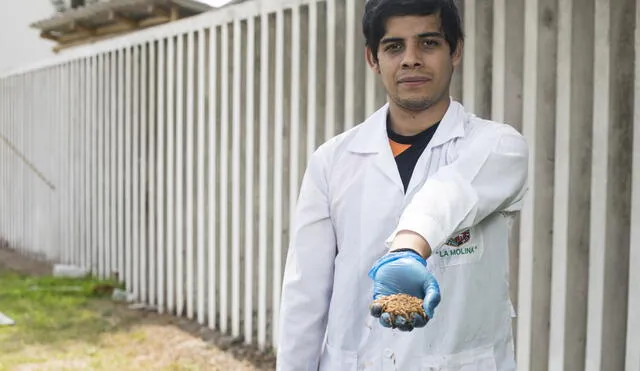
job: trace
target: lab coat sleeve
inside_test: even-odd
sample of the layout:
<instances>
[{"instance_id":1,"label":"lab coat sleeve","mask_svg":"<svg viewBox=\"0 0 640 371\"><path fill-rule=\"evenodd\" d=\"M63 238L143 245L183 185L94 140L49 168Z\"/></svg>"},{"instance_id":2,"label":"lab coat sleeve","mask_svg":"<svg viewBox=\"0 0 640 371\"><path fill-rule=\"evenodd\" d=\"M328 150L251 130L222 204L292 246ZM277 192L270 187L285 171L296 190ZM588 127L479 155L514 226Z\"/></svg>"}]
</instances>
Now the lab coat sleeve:
<instances>
[{"instance_id":1,"label":"lab coat sleeve","mask_svg":"<svg viewBox=\"0 0 640 371\"><path fill-rule=\"evenodd\" d=\"M326 328L329 306L333 285L334 262L336 254L336 239L330 216L330 212L324 158L316 152L312 157L302 182L294 219L294 225L286 261L281 301L281 309L279 321L279 336L277 358L277 371L317 371Z\"/></svg>"},{"instance_id":2,"label":"lab coat sleeve","mask_svg":"<svg viewBox=\"0 0 640 371\"><path fill-rule=\"evenodd\" d=\"M408 230L419 234L428 242L432 250L436 250L444 244L452 234L478 224L489 215L497 211L519 211L525 193L528 169L528 146L522 135L512 128L505 125L498 128L489 127L473 137L453 162L437 170L416 194L401 216L396 229L386 242L390 243L399 231Z\"/></svg>"}]
</instances>

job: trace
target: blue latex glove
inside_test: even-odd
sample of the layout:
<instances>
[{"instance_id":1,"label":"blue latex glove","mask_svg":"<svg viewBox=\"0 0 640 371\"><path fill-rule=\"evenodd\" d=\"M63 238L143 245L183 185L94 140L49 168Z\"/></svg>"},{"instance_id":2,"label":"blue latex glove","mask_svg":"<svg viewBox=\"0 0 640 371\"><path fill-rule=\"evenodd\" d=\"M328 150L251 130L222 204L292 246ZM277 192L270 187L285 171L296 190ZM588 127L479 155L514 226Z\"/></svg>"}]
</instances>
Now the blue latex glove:
<instances>
[{"instance_id":1,"label":"blue latex glove","mask_svg":"<svg viewBox=\"0 0 640 371\"><path fill-rule=\"evenodd\" d=\"M381 305L372 305L370 309L373 316L379 318L380 322L384 327L397 328L403 331L408 331L425 326L429 319L433 318L434 312L441 299L439 285L432 273L426 269L427 261L414 251L399 251L397 252L390 252L379 259L369 271L369 277L374 281L373 290L373 299L376 300L381 297L396 294L406 294L423 299L423 307L427 316L426 320L421 314L414 313L410 319L398 316L392 321L391 314L382 311Z\"/></svg>"}]
</instances>

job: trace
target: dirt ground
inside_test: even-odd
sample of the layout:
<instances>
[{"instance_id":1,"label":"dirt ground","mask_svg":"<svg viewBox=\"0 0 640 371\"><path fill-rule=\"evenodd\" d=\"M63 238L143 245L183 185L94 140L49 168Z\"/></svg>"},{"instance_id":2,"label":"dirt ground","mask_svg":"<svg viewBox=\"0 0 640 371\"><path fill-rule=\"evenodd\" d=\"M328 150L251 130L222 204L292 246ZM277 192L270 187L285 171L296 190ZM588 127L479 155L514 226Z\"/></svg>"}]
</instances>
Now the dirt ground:
<instances>
[{"instance_id":1,"label":"dirt ground","mask_svg":"<svg viewBox=\"0 0 640 371\"><path fill-rule=\"evenodd\" d=\"M247 347L240 343L189 320L168 315L161 315L155 312L129 309L126 304L104 300L98 303L101 313L109 313L107 320L119 322L118 327L127 330L100 335L99 341L93 342L93 349L87 350L86 342L74 341L68 338L64 344L65 354L60 356L57 352L44 362L40 360L36 363L23 363L10 371L45 370L213 370L237 371L254 370L275 370L275 358L272 352L263 353L252 347ZM51 274L53 268L48 264L27 258L4 246L0 246L0 272L14 272L36 276L46 276ZM17 354L48 354L46 349L41 346L17 345L11 351Z\"/></svg>"}]
</instances>

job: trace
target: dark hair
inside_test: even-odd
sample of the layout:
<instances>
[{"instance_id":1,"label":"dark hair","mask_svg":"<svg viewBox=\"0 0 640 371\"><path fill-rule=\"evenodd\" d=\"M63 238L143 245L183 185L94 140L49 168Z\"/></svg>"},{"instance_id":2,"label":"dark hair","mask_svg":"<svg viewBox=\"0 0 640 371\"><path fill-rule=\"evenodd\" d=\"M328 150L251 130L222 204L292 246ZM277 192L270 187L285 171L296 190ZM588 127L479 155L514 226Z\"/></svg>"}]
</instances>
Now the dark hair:
<instances>
[{"instance_id":1,"label":"dark hair","mask_svg":"<svg viewBox=\"0 0 640 371\"><path fill-rule=\"evenodd\" d=\"M373 52L373 56L377 61L377 54L380 41L386 32L385 27L388 19L395 16L426 15L439 14L443 33L452 53L456 50L459 41L464 39L462 24L459 12L454 0L368 0L365 6L363 21L363 31L366 44Z\"/></svg>"}]
</instances>

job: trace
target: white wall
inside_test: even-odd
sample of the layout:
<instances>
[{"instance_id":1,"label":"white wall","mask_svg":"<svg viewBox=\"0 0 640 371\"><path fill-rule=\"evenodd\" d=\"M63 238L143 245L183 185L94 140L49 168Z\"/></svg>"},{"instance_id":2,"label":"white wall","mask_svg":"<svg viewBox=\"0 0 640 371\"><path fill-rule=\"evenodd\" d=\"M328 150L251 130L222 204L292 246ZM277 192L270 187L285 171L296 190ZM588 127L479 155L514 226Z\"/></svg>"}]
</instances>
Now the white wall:
<instances>
[{"instance_id":1,"label":"white wall","mask_svg":"<svg viewBox=\"0 0 640 371\"><path fill-rule=\"evenodd\" d=\"M52 49L53 43L39 37L39 31L28 26L32 23L48 17L54 14L54 9L49 0L12 0L10 5L5 5L5 10L0 13L0 73L11 69L38 61L53 55Z\"/></svg>"}]
</instances>

